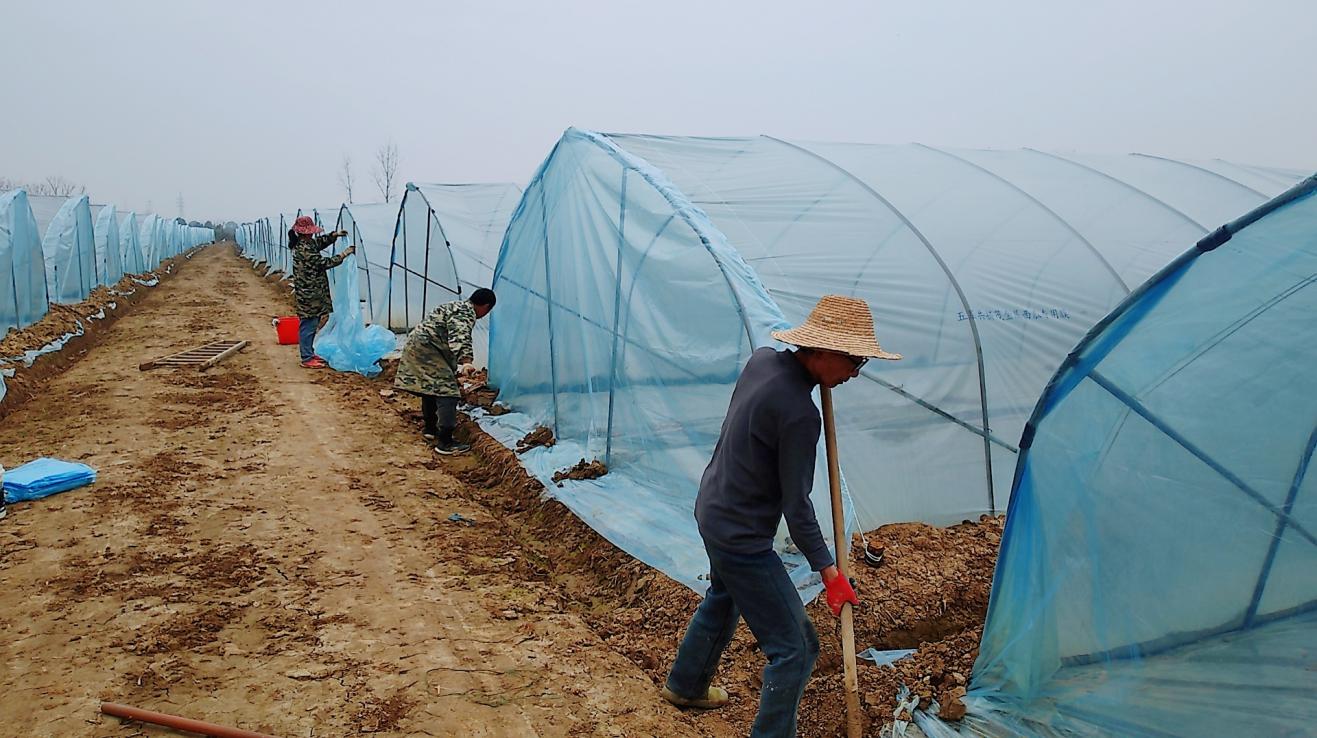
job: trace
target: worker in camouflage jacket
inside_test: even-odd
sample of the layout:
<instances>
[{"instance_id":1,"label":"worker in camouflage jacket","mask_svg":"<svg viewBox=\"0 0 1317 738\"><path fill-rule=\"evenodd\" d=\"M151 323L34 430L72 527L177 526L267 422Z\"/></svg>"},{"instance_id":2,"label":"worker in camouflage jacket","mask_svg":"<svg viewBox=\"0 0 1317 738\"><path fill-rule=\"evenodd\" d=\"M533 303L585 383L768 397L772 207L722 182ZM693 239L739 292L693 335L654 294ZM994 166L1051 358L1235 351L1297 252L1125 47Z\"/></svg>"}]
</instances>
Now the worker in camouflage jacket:
<instances>
[{"instance_id":1,"label":"worker in camouflage jacket","mask_svg":"<svg viewBox=\"0 0 1317 738\"><path fill-rule=\"evenodd\" d=\"M456 426L457 405L461 398L458 376L474 371L472 334L476 320L485 316L493 309L496 298L492 290L481 288L473 292L469 299L451 302L438 306L408 336L396 374L395 388L420 396L424 422L423 437L436 441L435 452L447 455L469 451L469 445L457 443L453 436Z\"/></svg>"},{"instance_id":2,"label":"worker in camouflage jacket","mask_svg":"<svg viewBox=\"0 0 1317 738\"><path fill-rule=\"evenodd\" d=\"M336 231L323 236L317 235L322 229L308 216L299 216L289 234L293 251L293 278L295 305L299 320L299 346L301 365L305 368L324 368L329 364L314 353L314 340L323 320L333 309L327 271L339 265L356 250L354 245L332 257L322 256L319 252L331 246L339 237L348 235L346 231Z\"/></svg>"}]
</instances>

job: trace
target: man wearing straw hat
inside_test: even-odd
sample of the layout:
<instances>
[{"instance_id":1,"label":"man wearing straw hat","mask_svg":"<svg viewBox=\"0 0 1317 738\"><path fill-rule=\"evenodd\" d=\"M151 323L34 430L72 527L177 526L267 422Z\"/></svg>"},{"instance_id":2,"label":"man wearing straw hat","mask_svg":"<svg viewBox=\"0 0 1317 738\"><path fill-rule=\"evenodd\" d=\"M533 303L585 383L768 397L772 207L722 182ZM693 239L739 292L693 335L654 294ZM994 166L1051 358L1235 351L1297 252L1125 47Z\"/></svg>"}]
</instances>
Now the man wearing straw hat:
<instances>
[{"instance_id":1,"label":"man wearing straw hat","mask_svg":"<svg viewBox=\"0 0 1317 738\"><path fill-rule=\"evenodd\" d=\"M710 563L710 587L690 622L662 693L667 700L681 707L715 708L727 704L728 692L711 684L715 669L742 616L768 659L752 738L795 737L797 708L818 653L818 638L794 586L772 545L779 523L784 517L793 542L824 581L827 603L837 616L845 603L859 604L851 584L841 576L820 530L810 497L822 419L811 394L818 385L833 388L855 377L870 358L901 359L879 347L870 310L862 299L825 295L801 327L772 333L774 338L797 347L794 352L762 347L752 354L736 384L714 453L701 481L694 512Z\"/></svg>"}]
</instances>

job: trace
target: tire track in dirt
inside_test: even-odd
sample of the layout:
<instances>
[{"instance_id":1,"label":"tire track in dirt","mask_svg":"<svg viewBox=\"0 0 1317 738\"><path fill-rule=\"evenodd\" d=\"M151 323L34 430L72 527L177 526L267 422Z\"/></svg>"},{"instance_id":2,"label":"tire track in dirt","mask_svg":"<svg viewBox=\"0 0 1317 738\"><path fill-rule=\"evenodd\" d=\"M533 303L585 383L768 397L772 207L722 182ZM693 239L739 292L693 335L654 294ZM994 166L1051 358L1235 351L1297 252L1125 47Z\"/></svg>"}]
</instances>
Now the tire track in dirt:
<instances>
[{"instance_id":1,"label":"tire track in dirt","mask_svg":"<svg viewBox=\"0 0 1317 738\"><path fill-rule=\"evenodd\" d=\"M276 292L226 247L211 247L123 317L84 358L0 425L0 461L10 465L40 455L82 460L100 470L96 486L13 507L0 529L0 713L30 736L132 735L137 729L96 715L97 700L106 699L281 735L492 736L644 735L693 736L705 733L655 697L653 685L636 667L606 647L578 617L562 611L542 573L490 511L460 494L460 483L443 473L428 448L391 413L370 412L333 376L297 368L294 347L274 345L269 316L284 312ZM182 369L138 372L137 363L192 345L227 337L251 340L253 346L204 375ZM446 521L454 511L476 521L474 527Z\"/></svg>"}]
</instances>

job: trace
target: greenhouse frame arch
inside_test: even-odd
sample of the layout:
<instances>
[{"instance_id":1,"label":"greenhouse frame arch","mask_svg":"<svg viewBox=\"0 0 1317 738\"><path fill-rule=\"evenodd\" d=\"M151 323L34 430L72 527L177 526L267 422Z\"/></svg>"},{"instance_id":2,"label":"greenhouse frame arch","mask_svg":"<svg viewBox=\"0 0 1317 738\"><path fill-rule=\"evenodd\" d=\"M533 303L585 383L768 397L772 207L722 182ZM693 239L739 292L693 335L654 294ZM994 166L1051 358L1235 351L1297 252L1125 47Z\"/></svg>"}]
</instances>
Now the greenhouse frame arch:
<instances>
[{"instance_id":1,"label":"greenhouse frame arch","mask_svg":"<svg viewBox=\"0 0 1317 738\"><path fill-rule=\"evenodd\" d=\"M498 255L506 229L522 193L517 185L510 183L475 183L453 184L408 183L398 213L389 266L388 325L395 330L407 330L421 322L429 312L440 304L469 295L475 289L492 286ZM488 322L479 321L473 334L476 366L487 365L488 339Z\"/></svg>"}]
</instances>

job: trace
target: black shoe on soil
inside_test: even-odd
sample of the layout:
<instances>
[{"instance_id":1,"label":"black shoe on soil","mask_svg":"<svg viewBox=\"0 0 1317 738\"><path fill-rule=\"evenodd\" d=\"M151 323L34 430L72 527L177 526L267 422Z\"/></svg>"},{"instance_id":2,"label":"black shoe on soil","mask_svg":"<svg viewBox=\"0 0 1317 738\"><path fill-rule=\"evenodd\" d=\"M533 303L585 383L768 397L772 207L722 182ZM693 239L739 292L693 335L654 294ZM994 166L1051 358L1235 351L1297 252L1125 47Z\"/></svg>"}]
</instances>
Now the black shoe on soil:
<instances>
[{"instance_id":1,"label":"black shoe on soil","mask_svg":"<svg viewBox=\"0 0 1317 738\"><path fill-rule=\"evenodd\" d=\"M438 431L434 429L424 429L422 433L423 440L431 441L435 441L438 437Z\"/></svg>"}]
</instances>

